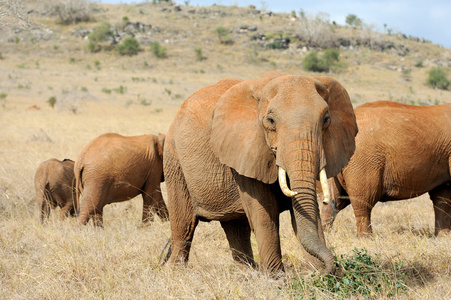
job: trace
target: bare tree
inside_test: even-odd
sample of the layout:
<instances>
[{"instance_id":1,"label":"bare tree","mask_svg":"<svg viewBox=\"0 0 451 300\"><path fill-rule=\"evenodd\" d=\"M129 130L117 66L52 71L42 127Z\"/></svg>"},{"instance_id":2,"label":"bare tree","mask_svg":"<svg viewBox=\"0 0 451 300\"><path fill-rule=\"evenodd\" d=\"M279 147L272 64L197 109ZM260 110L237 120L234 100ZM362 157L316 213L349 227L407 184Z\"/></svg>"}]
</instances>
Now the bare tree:
<instances>
[{"instance_id":1,"label":"bare tree","mask_svg":"<svg viewBox=\"0 0 451 300\"><path fill-rule=\"evenodd\" d=\"M25 5L26 1L16 0L0 0L0 31L12 29L25 30L29 30L39 26L35 23L29 18L27 9Z\"/></svg>"},{"instance_id":2,"label":"bare tree","mask_svg":"<svg viewBox=\"0 0 451 300\"><path fill-rule=\"evenodd\" d=\"M300 31L299 33L301 38L310 45L318 47L323 47L328 45L333 40L333 36L329 19L329 15L326 13L319 13L315 16L311 16L306 14L301 9L299 23L300 21Z\"/></svg>"},{"instance_id":3,"label":"bare tree","mask_svg":"<svg viewBox=\"0 0 451 300\"><path fill-rule=\"evenodd\" d=\"M50 14L58 17L61 23L65 25L91 21L94 19L93 14L95 4L88 0L50 0L46 2L46 7Z\"/></svg>"}]
</instances>

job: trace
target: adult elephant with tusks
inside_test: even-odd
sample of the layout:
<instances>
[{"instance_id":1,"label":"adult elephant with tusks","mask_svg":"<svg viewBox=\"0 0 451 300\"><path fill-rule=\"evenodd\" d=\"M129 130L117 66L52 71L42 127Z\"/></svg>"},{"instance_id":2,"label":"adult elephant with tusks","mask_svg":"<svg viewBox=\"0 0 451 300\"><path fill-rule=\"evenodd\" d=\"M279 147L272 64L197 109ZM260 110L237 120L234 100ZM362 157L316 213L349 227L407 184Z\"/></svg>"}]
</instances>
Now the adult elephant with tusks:
<instances>
[{"instance_id":1,"label":"adult elephant with tusks","mask_svg":"<svg viewBox=\"0 0 451 300\"><path fill-rule=\"evenodd\" d=\"M323 266L322 273L334 273L334 257L326 246L321 226L315 187L317 178L327 183L326 176L334 176L346 165L354 151L357 128L352 106L346 90L335 80L329 77L310 77L276 73L270 73L261 78L248 80L226 79L197 91L181 105L169 129L164 146L164 170L167 187L172 249L168 263L172 265L187 263L195 229L199 221L219 220L229 242L233 258L236 262L255 266L250 240L251 230L255 233L262 269L274 273L283 271L279 233L279 215L282 211L291 210L293 228L302 245L316 266ZM280 187L276 182L279 174Z\"/></svg>"}]
</instances>

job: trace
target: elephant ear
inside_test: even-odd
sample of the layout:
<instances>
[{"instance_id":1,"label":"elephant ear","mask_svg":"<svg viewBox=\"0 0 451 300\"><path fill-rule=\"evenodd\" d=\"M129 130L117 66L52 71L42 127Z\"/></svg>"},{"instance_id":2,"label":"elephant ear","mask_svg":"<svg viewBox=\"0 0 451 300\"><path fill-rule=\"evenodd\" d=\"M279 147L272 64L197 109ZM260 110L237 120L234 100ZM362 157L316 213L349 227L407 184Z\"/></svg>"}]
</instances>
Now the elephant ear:
<instances>
[{"instance_id":1,"label":"elephant ear","mask_svg":"<svg viewBox=\"0 0 451 300\"><path fill-rule=\"evenodd\" d=\"M323 93L319 92L328 103L331 123L323 135L323 145L327 163L326 170L328 177L336 176L348 163L355 150L355 137L358 131L356 120L351 101L347 92L339 82L330 77L323 76L321 77L315 77L326 87L327 92Z\"/></svg>"},{"instance_id":2,"label":"elephant ear","mask_svg":"<svg viewBox=\"0 0 451 300\"><path fill-rule=\"evenodd\" d=\"M267 83L279 75L275 74L263 78L243 81L235 85L222 95L216 105L213 113L211 135L210 141L213 152L219 158L220 162L232 168L242 175L248 177L256 179L265 183L274 183L277 179L277 169L274 156L266 142L264 132L259 119L259 108L268 104L267 99L260 99L257 95L259 90Z\"/></svg>"}]
</instances>

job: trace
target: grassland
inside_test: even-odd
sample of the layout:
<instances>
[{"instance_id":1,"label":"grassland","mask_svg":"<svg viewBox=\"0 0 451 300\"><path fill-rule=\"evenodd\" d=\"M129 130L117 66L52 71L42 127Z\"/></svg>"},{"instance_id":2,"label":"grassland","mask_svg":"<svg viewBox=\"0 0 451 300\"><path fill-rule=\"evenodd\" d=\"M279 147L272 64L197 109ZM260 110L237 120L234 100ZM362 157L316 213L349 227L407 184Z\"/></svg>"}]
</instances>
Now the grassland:
<instances>
[{"instance_id":1,"label":"grassland","mask_svg":"<svg viewBox=\"0 0 451 300\"><path fill-rule=\"evenodd\" d=\"M338 295L312 287L311 271L303 258L299 243L293 233L288 214L282 214L280 235L286 274L276 280L254 270L239 268L233 264L224 233L217 222L201 223L196 231L189 264L186 268L172 269L159 264L160 254L170 235L169 223L157 221L149 227L140 227L142 199L137 198L130 201L106 206L104 216L105 230L88 227L76 228L74 219L58 220L57 213L52 212L48 225L40 225L33 185L34 174L39 163L49 158L74 158L89 141L105 132L115 132L125 135L166 132L180 103L196 90L226 77L253 78L272 70L307 75L319 75L304 71L301 66L305 53L299 49L275 50L257 48L249 42L249 35L233 34L234 45L221 45L213 31L218 25L233 29L239 23L257 26L259 31L269 33L297 30L297 23L284 14L252 19L245 8L217 6L206 8L210 13L189 13L186 6L177 14L167 4L153 5L149 3L134 5L103 5L95 15L97 22L62 26L56 18L41 16L35 18L52 32L49 38L37 40L26 34L7 34L0 41L0 299L298 299L301 293L305 298L332 299ZM352 208L348 207L339 214L333 228L326 235L328 245L336 255L351 254L354 248L367 249L369 255L378 260L381 269L391 270L400 265L407 291L396 296L402 299L447 299L451 297L451 237L433 238L433 205L426 195L412 200L378 204L373 211L373 238L357 240ZM338 72L327 74L338 79L348 91L355 106L370 101L382 99L415 103L451 103L451 91L433 90L425 84L429 67L450 62L451 50L428 43L420 43L391 36L382 36L411 49L405 57L391 52L377 52L364 47L340 52L340 58L347 66ZM161 27L161 33L153 32L150 39L167 47L168 58L157 59L144 44L143 51L132 57L118 55L115 51L91 53L87 50L87 40L76 37L70 33L77 28L92 28L101 21L120 22L124 17ZM388 281L384 281L381 290L374 298L387 298ZM348 28L336 27L336 31L347 35L358 34ZM293 280L300 277L307 281L308 286L296 287ZM195 48L201 48L206 60L196 60ZM48 101L52 96L56 101L53 108ZM258 261L256 245L253 239L254 252ZM419 61L423 61L423 67L416 67ZM225 16L213 12L225 12Z\"/></svg>"}]
</instances>

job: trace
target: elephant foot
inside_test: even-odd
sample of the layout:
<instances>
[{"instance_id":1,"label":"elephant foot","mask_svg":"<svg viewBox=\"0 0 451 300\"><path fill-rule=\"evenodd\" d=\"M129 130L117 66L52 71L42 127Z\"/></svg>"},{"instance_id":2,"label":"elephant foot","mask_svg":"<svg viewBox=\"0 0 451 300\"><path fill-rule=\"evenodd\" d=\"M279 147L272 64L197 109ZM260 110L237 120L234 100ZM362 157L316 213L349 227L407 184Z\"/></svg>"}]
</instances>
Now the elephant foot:
<instances>
[{"instance_id":1,"label":"elephant foot","mask_svg":"<svg viewBox=\"0 0 451 300\"><path fill-rule=\"evenodd\" d=\"M449 235L451 231L450 229L442 229L437 232L436 233L436 237L438 238L442 238Z\"/></svg>"}]
</instances>

